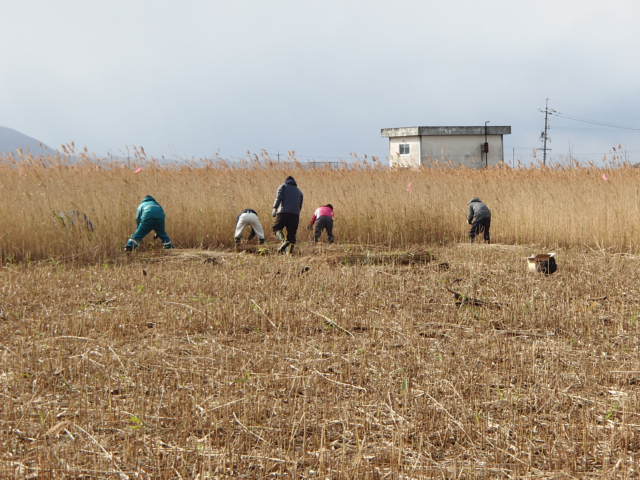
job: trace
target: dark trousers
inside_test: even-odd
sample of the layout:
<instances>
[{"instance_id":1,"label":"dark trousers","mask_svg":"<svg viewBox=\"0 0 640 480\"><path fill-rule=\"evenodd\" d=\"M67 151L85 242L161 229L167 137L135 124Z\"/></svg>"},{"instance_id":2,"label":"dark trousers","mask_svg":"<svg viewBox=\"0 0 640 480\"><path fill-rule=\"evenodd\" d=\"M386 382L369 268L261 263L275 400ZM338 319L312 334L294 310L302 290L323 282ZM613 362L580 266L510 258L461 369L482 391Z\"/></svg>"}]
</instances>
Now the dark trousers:
<instances>
[{"instance_id":1,"label":"dark trousers","mask_svg":"<svg viewBox=\"0 0 640 480\"><path fill-rule=\"evenodd\" d=\"M319 241L323 230L327 230L327 237L329 242L333 243L334 239L333 232L333 218L329 216L320 216L316 221L315 225L314 236L314 241L317 242Z\"/></svg>"},{"instance_id":2,"label":"dark trousers","mask_svg":"<svg viewBox=\"0 0 640 480\"><path fill-rule=\"evenodd\" d=\"M483 237L486 242L490 244L490 230L491 218L486 218L484 219L480 219L473 222L469 231L469 235L471 242L474 242L476 236L483 232Z\"/></svg>"},{"instance_id":3,"label":"dark trousers","mask_svg":"<svg viewBox=\"0 0 640 480\"><path fill-rule=\"evenodd\" d=\"M286 239L289 243L296 244L296 235L299 223L299 215L295 214L287 213L279 213L276 217L276 221L272 228L274 233L282 230L286 228Z\"/></svg>"}]
</instances>

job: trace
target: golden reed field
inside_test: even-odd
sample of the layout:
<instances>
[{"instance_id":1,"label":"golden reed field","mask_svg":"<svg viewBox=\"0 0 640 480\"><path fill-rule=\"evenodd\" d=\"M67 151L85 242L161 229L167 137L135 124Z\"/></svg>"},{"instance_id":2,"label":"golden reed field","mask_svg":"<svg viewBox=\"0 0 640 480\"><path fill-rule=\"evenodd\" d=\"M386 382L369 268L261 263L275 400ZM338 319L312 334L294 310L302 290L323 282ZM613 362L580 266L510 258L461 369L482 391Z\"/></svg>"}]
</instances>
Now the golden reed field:
<instances>
[{"instance_id":1,"label":"golden reed field","mask_svg":"<svg viewBox=\"0 0 640 480\"><path fill-rule=\"evenodd\" d=\"M155 167L148 162L138 174L135 166L89 162L74 165L40 166L52 160L28 160L0 163L0 188L2 192L0 249L3 258L11 260L40 259L54 257L98 261L115 256L135 228L135 209L145 194L152 194L163 206L167 214L167 229L177 246L187 248L211 248L231 245L236 217L243 208L255 208L266 226L270 221L270 214L276 189L288 174L294 175L306 197L301 220L308 221L317 205L332 203L336 209L336 232L342 242L403 247L417 244L459 241L466 237L466 204L471 197L479 195L493 210L493 228L496 242L537 244L553 247L579 246L623 252L637 252L640 248L640 169L626 168L605 171L594 168L570 169L494 169L482 171L463 169L441 169L394 171L384 168L363 167L347 170L288 168L255 164L240 168ZM74 209L85 212L96 226L95 233L87 236L61 227L53 212ZM301 231L301 240L308 237Z\"/></svg>"},{"instance_id":2,"label":"golden reed field","mask_svg":"<svg viewBox=\"0 0 640 480\"><path fill-rule=\"evenodd\" d=\"M640 471L640 261L638 243L640 169L526 169L390 171L379 167L341 170L266 167L236 168L152 167L86 164L43 166L44 160L1 165L0 300L0 479L509 479L638 478ZM276 255L272 236L265 250L233 249L233 224L240 209L255 207L268 229L274 192L288 173L294 175L305 194L304 222L319 204L330 202L336 207L336 244L314 246L303 229L295 256ZM121 249L133 228L136 204L149 192L166 208L168 231L178 248L164 252L151 238L141 250L128 256ZM466 243L466 202L477 194L492 207L494 245ZM559 272L549 276L527 272L525 257L553 249L558 253ZM83 210L95 224L95 232L61 226L53 211Z\"/></svg>"}]
</instances>

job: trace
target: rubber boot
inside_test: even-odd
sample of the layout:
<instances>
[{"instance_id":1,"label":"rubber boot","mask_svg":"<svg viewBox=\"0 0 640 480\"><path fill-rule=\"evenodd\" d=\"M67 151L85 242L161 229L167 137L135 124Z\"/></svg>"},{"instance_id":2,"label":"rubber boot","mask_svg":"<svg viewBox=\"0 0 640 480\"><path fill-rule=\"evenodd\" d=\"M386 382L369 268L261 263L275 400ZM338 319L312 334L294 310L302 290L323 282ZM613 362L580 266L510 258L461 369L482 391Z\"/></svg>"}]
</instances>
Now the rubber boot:
<instances>
[{"instance_id":1,"label":"rubber boot","mask_svg":"<svg viewBox=\"0 0 640 480\"><path fill-rule=\"evenodd\" d=\"M285 253L287 248L290 244L289 242L285 240L280 246L278 249L278 253L282 253L281 254Z\"/></svg>"},{"instance_id":2,"label":"rubber boot","mask_svg":"<svg viewBox=\"0 0 640 480\"><path fill-rule=\"evenodd\" d=\"M292 255L294 251L295 245L296 244L290 243L289 242L285 250L288 255Z\"/></svg>"},{"instance_id":3,"label":"rubber boot","mask_svg":"<svg viewBox=\"0 0 640 480\"><path fill-rule=\"evenodd\" d=\"M125 251L130 252L134 250L139 246L138 242L133 239L130 238L124 248Z\"/></svg>"}]
</instances>

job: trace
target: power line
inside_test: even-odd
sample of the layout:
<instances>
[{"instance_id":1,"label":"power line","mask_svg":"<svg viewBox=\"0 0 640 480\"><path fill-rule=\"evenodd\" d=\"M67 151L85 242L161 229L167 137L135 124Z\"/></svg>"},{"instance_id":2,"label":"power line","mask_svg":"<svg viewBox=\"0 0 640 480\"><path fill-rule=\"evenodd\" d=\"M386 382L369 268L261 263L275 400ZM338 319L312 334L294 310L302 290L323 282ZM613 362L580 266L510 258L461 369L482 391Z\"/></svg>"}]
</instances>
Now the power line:
<instances>
[{"instance_id":1,"label":"power line","mask_svg":"<svg viewBox=\"0 0 640 480\"><path fill-rule=\"evenodd\" d=\"M561 118L579 122L598 126L602 126L610 128L633 131L640 131L640 128L636 128L617 125L610 124L596 121L580 119L555 111L550 111L549 114Z\"/></svg>"}]
</instances>

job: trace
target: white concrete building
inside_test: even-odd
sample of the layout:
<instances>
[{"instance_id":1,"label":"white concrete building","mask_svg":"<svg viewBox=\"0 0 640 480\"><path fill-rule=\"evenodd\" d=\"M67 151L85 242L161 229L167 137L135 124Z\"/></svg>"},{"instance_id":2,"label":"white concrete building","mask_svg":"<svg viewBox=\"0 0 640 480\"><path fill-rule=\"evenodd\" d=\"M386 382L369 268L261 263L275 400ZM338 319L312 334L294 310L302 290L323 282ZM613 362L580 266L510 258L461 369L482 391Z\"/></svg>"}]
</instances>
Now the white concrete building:
<instances>
[{"instance_id":1,"label":"white concrete building","mask_svg":"<svg viewBox=\"0 0 640 480\"><path fill-rule=\"evenodd\" d=\"M385 128L381 130L381 135L389 138L389 150L390 166L407 167L413 167L439 165L464 166L472 168L481 168L498 164L504 161L503 135L511 134L511 126L419 126L417 127Z\"/></svg>"}]
</instances>

